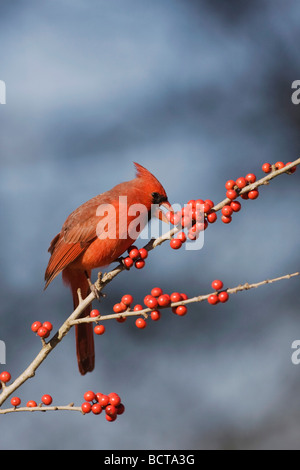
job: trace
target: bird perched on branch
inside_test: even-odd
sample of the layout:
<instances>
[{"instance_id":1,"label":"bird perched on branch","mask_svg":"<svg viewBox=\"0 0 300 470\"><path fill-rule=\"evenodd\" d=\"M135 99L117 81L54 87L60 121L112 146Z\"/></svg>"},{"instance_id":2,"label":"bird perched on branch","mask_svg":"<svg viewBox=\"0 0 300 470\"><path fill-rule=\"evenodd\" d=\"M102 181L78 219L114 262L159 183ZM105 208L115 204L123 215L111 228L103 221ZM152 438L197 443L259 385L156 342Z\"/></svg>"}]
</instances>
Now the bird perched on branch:
<instances>
[{"instance_id":1,"label":"bird perched on branch","mask_svg":"<svg viewBox=\"0 0 300 470\"><path fill-rule=\"evenodd\" d=\"M130 181L121 183L110 190L91 199L80 206L70 214L63 225L61 230L51 242L49 249L51 256L45 274L45 289L61 271L63 280L71 289L73 298L74 310L78 305L79 301L77 292L80 287L82 299L86 297L90 290L89 278L93 269L107 266L118 259L134 242L153 214L162 220L166 220L164 213L157 207L161 205L170 210L172 210L165 191L160 182L144 167L136 163L136 177ZM78 365L81 375L93 370L95 356L94 351L93 328L91 323L84 323L75 326L76 348ZM81 316L88 316L92 307L88 307ZM153 206L154 204L157 210L152 211ZM139 215L137 221L137 211Z\"/></svg>"}]
</instances>

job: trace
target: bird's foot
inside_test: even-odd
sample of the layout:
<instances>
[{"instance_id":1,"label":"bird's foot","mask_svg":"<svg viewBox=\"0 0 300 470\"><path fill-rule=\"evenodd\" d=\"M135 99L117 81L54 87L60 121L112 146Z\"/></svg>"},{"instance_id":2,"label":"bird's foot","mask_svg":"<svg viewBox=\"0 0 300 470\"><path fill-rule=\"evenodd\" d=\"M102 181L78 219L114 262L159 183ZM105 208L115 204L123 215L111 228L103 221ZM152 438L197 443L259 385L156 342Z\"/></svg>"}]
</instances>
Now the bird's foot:
<instances>
[{"instance_id":1,"label":"bird's foot","mask_svg":"<svg viewBox=\"0 0 300 470\"><path fill-rule=\"evenodd\" d=\"M96 284L99 285L99 288L92 283L89 277L87 272L85 271L90 290L94 295L97 300L100 301L101 297L105 297L105 293L104 295L99 289L101 285L101 272L100 275ZM100 285L99 283L100 280Z\"/></svg>"}]
</instances>

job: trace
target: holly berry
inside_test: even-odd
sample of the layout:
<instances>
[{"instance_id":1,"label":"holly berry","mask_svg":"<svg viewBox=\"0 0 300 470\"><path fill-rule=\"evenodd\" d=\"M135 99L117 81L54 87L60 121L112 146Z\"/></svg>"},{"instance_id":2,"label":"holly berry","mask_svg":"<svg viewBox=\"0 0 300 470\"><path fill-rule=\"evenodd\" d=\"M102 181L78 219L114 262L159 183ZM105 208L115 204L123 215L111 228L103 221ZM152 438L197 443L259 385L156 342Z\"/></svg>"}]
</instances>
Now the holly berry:
<instances>
[{"instance_id":1,"label":"holly berry","mask_svg":"<svg viewBox=\"0 0 300 470\"><path fill-rule=\"evenodd\" d=\"M223 303L227 302L228 298L229 300L229 294L225 291L223 291L218 293L218 297L219 301Z\"/></svg>"},{"instance_id":2,"label":"holly berry","mask_svg":"<svg viewBox=\"0 0 300 470\"><path fill-rule=\"evenodd\" d=\"M158 310L152 310L150 315L152 320L154 321L158 321L161 317L160 311Z\"/></svg>"},{"instance_id":3,"label":"holly berry","mask_svg":"<svg viewBox=\"0 0 300 470\"><path fill-rule=\"evenodd\" d=\"M28 407L37 407L37 403L33 400L29 400L26 405Z\"/></svg>"},{"instance_id":4,"label":"holly berry","mask_svg":"<svg viewBox=\"0 0 300 470\"><path fill-rule=\"evenodd\" d=\"M112 417L117 415L117 410L115 406L111 404L112 405L108 405L105 407L105 411L107 415Z\"/></svg>"},{"instance_id":5,"label":"holly berry","mask_svg":"<svg viewBox=\"0 0 300 470\"><path fill-rule=\"evenodd\" d=\"M284 168L285 164L281 161L279 161L275 163L275 168L278 170Z\"/></svg>"},{"instance_id":6,"label":"holly berry","mask_svg":"<svg viewBox=\"0 0 300 470\"><path fill-rule=\"evenodd\" d=\"M262 171L266 173L270 173L272 170L272 165L269 163L264 163L262 166Z\"/></svg>"},{"instance_id":7,"label":"holly berry","mask_svg":"<svg viewBox=\"0 0 300 470\"><path fill-rule=\"evenodd\" d=\"M173 238L172 240L171 238L170 244L171 248L176 250L181 248L182 244L181 240L177 238Z\"/></svg>"},{"instance_id":8,"label":"holly berry","mask_svg":"<svg viewBox=\"0 0 300 470\"><path fill-rule=\"evenodd\" d=\"M146 296L145 300L144 301L145 305L149 308L155 308L159 305L158 304L157 298L150 296Z\"/></svg>"},{"instance_id":9,"label":"holly berry","mask_svg":"<svg viewBox=\"0 0 300 470\"><path fill-rule=\"evenodd\" d=\"M117 415L119 415L123 414L125 410L125 406L121 403L117 406L116 405Z\"/></svg>"},{"instance_id":10,"label":"holly berry","mask_svg":"<svg viewBox=\"0 0 300 470\"><path fill-rule=\"evenodd\" d=\"M228 191L227 189L226 196L226 197L232 200L236 198L237 198L238 194L234 189L229 189Z\"/></svg>"},{"instance_id":11,"label":"holly berry","mask_svg":"<svg viewBox=\"0 0 300 470\"><path fill-rule=\"evenodd\" d=\"M159 287L154 287L151 291L151 295L154 297L158 297L162 295L163 294L163 290Z\"/></svg>"},{"instance_id":12,"label":"holly berry","mask_svg":"<svg viewBox=\"0 0 300 470\"><path fill-rule=\"evenodd\" d=\"M187 239L186 236L184 232L180 232L176 235L176 239L180 240L183 243L185 243Z\"/></svg>"},{"instance_id":13,"label":"holly berry","mask_svg":"<svg viewBox=\"0 0 300 470\"><path fill-rule=\"evenodd\" d=\"M101 335L105 333L105 329L104 325L100 324L101 325L96 325L94 328L94 333L97 335ZM125 318L126 320L126 317Z\"/></svg>"},{"instance_id":14,"label":"holly berry","mask_svg":"<svg viewBox=\"0 0 300 470\"><path fill-rule=\"evenodd\" d=\"M223 282L220 280L214 280L211 284L212 288L216 290L221 290L223 287Z\"/></svg>"},{"instance_id":15,"label":"holly berry","mask_svg":"<svg viewBox=\"0 0 300 470\"><path fill-rule=\"evenodd\" d=\"M230 205L231 209L235 212L239 212L241 208L241 203L238 201L231 201Z\"/></svg>"},{"instance_id":16,"label":"holly berry","mask_svg":"<svg viewBox=\"0 0 300 470\"><path fill-rule=\"evenodd\" d=\"M82 403L81 407L82 411L84 414L89 413L91 412L92 406L90 403L86 402Z\"/></svg>"},{"instance_id":17,"label":"holly berry","mask_svg":"<svg viewBox=\"0 0 300 470\"><path fill-rule=\"evenodd\" d=\"M138 269L142 269L145 265L145 261L143 260L139 260L135 261L135 267Z\"/></svg>"},{"instance_id":18,"label":"holly berry","mask_svg":"<svg viewBox=\"0 0 300 470\"><path fill-rule=\"evenodd\" d=\"M112 416L111 416L107 414L105 416L107 421L110 422L112 422L116 420L117 418L117 414Z\"/></svg>"},{"instance_id":19,"label":"holly berry","mask_svg":"<svg viewBox=\"0 0 300 470\"><path fill-rule=\"evenodd\" d=\"M37 331L37 335L42 338L46 338L50 335L50 331L46 328L43 326L41 326Z\"/></svg>"},{"instance_id":20,"label":"holly berry","mask_svg":"<svg viewBox=\"0 0 300 470\"><path fill-rule=\"evenodd\" d=\"M21 399L18 397L12 397L10 401L12 406L16 407L20 405L21 403Z\"/></svg>"},{"instance_id":21,"label":"holly berry","mask_svg":"<svg viewBox=\"0 0 300 470\"><path fill-rule=\"evenodd\" d=\"M183 293L180 293L182 300L187 300L188 298L187 294Z\"/></svg>"},{"instance_id":22,"label":"holly berry","mask_svg":"<svg viewBox=\"0 0 300 470\"><path fill-rule=\"evenodd\" d=\"M297 166L293 166L295 167L289 168L291 169L287 171L287 174L291 174L295 173L296 169L297 171ZM293 162L289 162L285 164L287 165L286 166L292 163Z\"/></svg>"},{"instance_id":23,"label":"holly berry","mask_svg":"<svg viewBox=\"0 0 300 470\"><path fill-rule=\"evenodd\" d=\"M146 259L148 256L148 252L145 248L141 248L140 250L139 248L139 254L142 259Z\"/></svg>"},{"instance_id":24,"label":"holly berry","mask_svg":"<svg viewBox=\"0 0 300 470\"><path fill-rule=\"evenodd\" d=\"M35 321L31 326L31 330L34 332L37 332L38 330L42 325L43 324L39 321Z\"/></svg>"},{"instance_id":25,"label":"holly berry","mask_svg":"<svg viewBox=\"0 0 300 470\"><path fill-rule=\"evenodd\" d=\"M95 309L93 309L92 311L91 309L90 316L90 317L94 318L99 316L100 314L99 310Z\"/></svg>"},{"instance_id":26,"label":"holly berry","mask_svg":"<svg viewBox=\"0 0 300 470\"><path fill-rule=\"evenodd\" d=\"M50 405L52 403L52 399L51 395L47 394L44 394L46 395L43 395L41 399L42 403L44 403L46 405Z\"/></svg>"},{"instance_id":27,"label":"holly berry","mask_svg":"<svg viewBox=\"0 0 300 470\"><path fill-rule=\"evenodd\" d=\"M147 325L147 324L144 318L140 317L141 318L137 318L135 322L136 326L140 329L144 329Z\"/></svg>"},{"instance_id":28,"label":"holly berry","mask_svg":"<svg viewBox=\"0 0 300 470\"><path fill-rule=\"evenodd\" d=\"M215 212L210 212L207 216L207 221L210 223L214 223L217 219L217 213Z\"/></svg>"},{"instance_id":29,"label":"holly berry","mask_svg":"<svg viewBox=\"0 0 300 470\"><path fill-rule=\"evenodd\" d=\"M134 306L133 311L138 311L143 310L143 306L139 304L138 304Z\"/></svg>"},{"instance_id":30,"label":"holly berry","mask_svg":"<svg viewBox=\"0 0 300 470\"><path fill-rule=\"evenodd\" d=\"M129 257L134 260L138 259L139 257L139 250L137 248L133 248L127 253L129 253Z\"/></svg>"},{"instance_id":31,"label":"holly berry","mask_svg":"<svg viewBox=\"0 0 300 470\"><path fill-rule=\"evenodd\" d=\"M165 294L161 295L158 299L158 304L162 307L166 307L171 303L170 296L168 294Z\"/></svg>"},{"instance_id":32,"label":"holly berry","mask_svg":"<svg viewBox=\"0 0 300 470\"><path fill-rule=\"evenodd\" d=\"M187 307L184 305L179 305L181 306L173 307L172 309L173 313L177 314L179 316L184 316L187 312Z\"/></svg>"},{"instance_id":33,"label":"holly berry","mask_svg":"<svg viewBox=\"0 0 300 470\"><path fill-rule=\"evenodd\" d=\"M9 372L5 371L3 371L0 375L0 380L1 382L6 383L10 381L11 379L11 374Z\"/></svg>"},{"instance_id":34,"label":"holly berry","mask_svg":"<svg viewBox=\"0 0 300 470\"><path fill-rule=\"evenodd\" d=\"M250 173L245 176L245 180L249 183L254 183L256 180L256 175L252 173Z\"/></svg>"},{"instance_id":35,"label":"holly berry","mask_svg":"<svg viewBox=\"0 0 300 470\"><path fill-rule=\"evenodd\" d=\"M123 261L124 264L127 269L129 269L133 266L134 262L133 261L130 257L126 257Z\"/></svg>"},{"instance_id":36,"label":"holly berry","mask_svg":"<svg viewBox=\"0 0 300 470\"><path fill-rule=\"evenodd\" d=\"M237 179L236 182L237 187L240 189L244 188L247 184L247 182L245 178L243 177L241 177Z\"/></svg>"},{"instance_id":37,"label":"holly berry","mask_svg":"<svg viewBox=\"0 0 300 470\"><path fill-rule=\"evenodd\" d=\"M233 180L229 180L225 183L225 187L228 191L229 190L233 189L236 184L237 183Z\"/></svg>"},{"instance_id":38,"label":"holly berry","mask_svg":"<svg viewBox=\"0 0 300 470\"><path fill-rule=\"evenodd\" d=\"M229 205L225 205L222 209L222 211L221 211L223 215L227 217L232 215L233 211L232 207Z\"/></svg>"},{"instance_id":39,"label":"holly berry","mask_svg":"<svg viewBox=\"0 0 300 470\"><path fill-rule=\"evenodd\" d=\"M211 294L208 298L208 300L207 298L209 304L214 305L216 305L219 301L218 295L216 294Z\"/></svg>"},{"instance_id":40,"label":"holly berry","mask_svg":"<svg viewBox=\"0 0 300 470\"><path fill-rule=\"evenodd\" d=\"M109 397L107 395L103 394L102 393L100 397L99 397L97 393L97 398L98 402L102 407L106 407L109 403Z\"/></svg>"},{"instance_id":41,"label":"holly berry","mask_svg":"<svg viewBox=\"0 0 300 470\"><path fill-rule=\"evenodd\" d=\"M120 396L116 393L112 392L114 393L110 393L108 394L109 400L109 402L110 404L115 406L116 407L120 405L121 401L121 400Z\"/></svg>"},{"instance_id":42,"label":"holly berry","mask_svg":"<svg viewBox=\"0 0 300 470\"><path fill-rule=\"evenodd\" d=\"M259 191L255 189L256 190L252 190L248 192L248 195L249 199L253 199L252 200L256 199L259 195Z\"/></svg>"},{"instance_id":43,"label":"holly berry","mask_svg":"<svg viewBox=\"0 0 300 470\"><path fill-rule=\"evenodd\" d=\"M134 300L132 296L133 295L127 294L122 297L121 302L126 306L130 306L133 302Z\"/></svg>"},{"instance_id":44,"label":"holly berry","mask_svg":"<svg viewBox=\"0 0 300 470\"><path fill-rule=\"evenodd\" d=\"M102 408L100 404L98 403L96 403L92 405L91 410L93 414L98 415L102 412Z\"/></svg>"},{"instance_id":45,"label":"holly berry","mask_svg":"<svg viewBox=\"0 0 300 470\"><path fill-rule=\"evenodd\" d=\"M227 224L231 222L232 221L232 217L230 216L226 216L222 215L221 219L223 223Z\"/></svg>"},{"instance_id":46,"label":"holly berry","mask_svg":"<svg viewBox=\"0 0 300 470\"><path fill-rule=\"evenodd\" d=\"M177 292L175 292L171 294L170 297L171 302L178 302L182 300L181 294Z\"/></svg>"},{"instance_id":47,"label":"holly berry","mask_svg":"<svg viewBox=\"0 0 300 470\"><path fill-rule=\"evenodd\" d=\"M52 331L53 327L54 326L50 323L52 322L46 321L42 324L42 327L46 328L49 332Z\"/></svg>"},{"instance_id":48,"label":"holly berry","mask_svg":"<svg viewBox=\"0 0 300 470\"><path fill-rule=\"evenodd\" d=\"M116 313L121 313L126 311L127 310L127 306L122 302L118 303L113 306L113 311Z\"/></svg>"}]
</instances>

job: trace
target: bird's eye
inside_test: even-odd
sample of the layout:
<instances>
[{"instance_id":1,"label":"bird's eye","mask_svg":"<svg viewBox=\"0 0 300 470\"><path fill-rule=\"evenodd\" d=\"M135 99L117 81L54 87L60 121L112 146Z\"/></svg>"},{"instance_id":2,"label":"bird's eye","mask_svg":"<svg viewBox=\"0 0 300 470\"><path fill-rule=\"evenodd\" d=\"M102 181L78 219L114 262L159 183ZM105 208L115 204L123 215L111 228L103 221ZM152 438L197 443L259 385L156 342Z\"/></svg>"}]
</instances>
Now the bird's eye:
<instances>
[{"instance_id":1,"label":"bird's eye","mask_svg":"<svg viewBox=\"0 0 300 470\"><path fill-rule=\"evenodd\" d=\"M153 192L152 195L152 203L155 204L160 204L168 199L167 198L167 197L160 194L156 192Z\"/></svg>"}]
</instances>

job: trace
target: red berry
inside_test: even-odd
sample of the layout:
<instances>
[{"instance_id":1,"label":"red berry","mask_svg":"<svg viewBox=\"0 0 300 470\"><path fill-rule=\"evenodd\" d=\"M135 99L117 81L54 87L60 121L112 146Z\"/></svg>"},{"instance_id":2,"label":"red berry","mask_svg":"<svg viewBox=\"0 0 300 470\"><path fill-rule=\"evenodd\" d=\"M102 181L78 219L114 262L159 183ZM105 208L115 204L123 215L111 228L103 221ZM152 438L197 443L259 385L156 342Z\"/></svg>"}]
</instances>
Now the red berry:
<instances>
[{"instance_id":1,"label":"red berry","mask_svg":"<svg viewBox=\"0 0 300 470\"><path fill-rule=\"evenodd\" d=\"M262 168L263 172L268 173L270 173L272 170L272 165L269 163L264 163L262 166Z\"/></svg>"},{"instance_id":2,"label":"red berry","mask_svg":"<svg viewBox=\"0 0 300 470\"><path fill-rule=\"evenodd\" d=\"M117 415L119 415L123 414L125 410L125 406L121 403L117 406L116 405Z\"/></svg>"},{"instance_id":3,"label":"red berry","mask_svg":"<svg viewBox=\"0 0 300 470\"><path fill-rule=\"evenodd\" d=\"M131 268L132 267L134 263L132 259L130 257L126 257L123 261L125 266L128 268Z\"/></svg>"},{"instance_id":4,"label":"red berry","mask_svg":"<svg viewBox=\"0 0 300 470\"><path fill-rule=\"evenodd\" d=\"M256 177L255 174L250 173L245 176L245 180L249 183L254 183L256 181Z\"/></svg>"},{"instance_id":5,"label":"red berry","mask_svg":"<svg viewBox=\"0 0 300 470\"><path fill-rule=\"evenodd\" d=\"M252 200L256 199L259 195L259 191L257 190L252 190L248 192L248 195L249 199L253 199Z\"/></svg>"},{"instance_id":6,"label":"red berry","mask_svg":"<svg viewBox=\"0 0 300 470\"><path fill-rule=\"evenodd\" d=\"M109 395L108 393L109 401L110 404L115 406L115 407L120 405L121 401L121 400L120 396L116 393L110 393Z\"/></svg>"},{"instance_id":7,"label":"red berry","mask_svg":"<svg viewBox=\"0 0 300 470\"><path fill-rule=\"evenodd\" d=\"M92 409L92 405L90 403L86 402L83 402L81 406L82 412L86 414L86 413L90 413L91 409Z\"/></svg>"},{"instance_id":8,"label":"red berry","mask_svg":"<svg viewBox=\"0 0 300 470\"><path fill-rule=\"evenodd\" d=\"M144 301L145 305L149 308L155 308L159 305L158 304L157 298L150 296L149 297L147 296Z\"/></svg>"},{"instance_id":9,"label":"red berry","mask_svg":"<svg viewBox=\"0 0 300 470\"><path fill-rule=\"evenodd\" d=\"M223 282L220 280L214 280L211 285L213 289L217 290L221 290L223 287Z\"/></svg>"},{"instance_id":10,"label":"red berry","mask_svg":"<svg viewBox=\"0 0 300 470\"><path fill-rule=\"evenodd\" d=\"M105 411L107 415L111 416L111 417L116 415L117 414L117 410L115 406L111 404L112 405L108 405L105 407Z\"/></svg>"},{"instance_id":11,"label":"red berry","mask_svg":"<svg viewBox=\"0 0 300 470\"><path fill-rule=\"evenodd\" d=\"M154 297L158 297L163 294L163 290L159 287L156 287L151 290L151 295Z\"/></svg>"},{"instance_id":12,"label":"red berry","mask_svg":"<svg viewBox=\"0 0 300 470\"><path fill-rule=\"evenodd\" d=\"M238 194L237 193L234 189L229 189L231 190L227 190L226 195L226 197L232 200L236 198L237 198Z\"/></svg>"},{"instance_id":13,"label":"red berry","mask_svg":"<svg viewBox=\"0 0 300 470\"><path fill-rule=\"evenodd\" d=\"M181 224L182 227L187 227L191 226L192 222L192 218L191 215L186 215L182 217ZM173 245L172 248L174 248ZM175 240L177 239L172 239Z\"/></svg>"},{"instance_id":14,"label":"red berry","mask_svg":"<svg viewBox=\"0 0 300 470\"><path fill-rule=\"evenodd\" d=\"M100 324L101 325L96 325L94 328L94 333L97 335L101 335L105 333L105 329L104 325Z\"/></svg>"},{"instance_id":15,"label":"red berry","mask_svg":"<svg viewBox=\"0 0 300 470\"><path fill-rule=\"evenodd\" d=\"M184 316L187 312L187 307L185 305L182 305L175 307L172 309L173 313L177 314L179 316Z\"/></svg>"},{"instance_id":16,"label":"red berry","mask_svg":"<svg viewBox=\"0 0 300 470\"><path fill-rule=\"evenodd\" d=\"M140 250L139 248L139 254L142 259L146 259L148 256L148 252L145 248L141 248Z\"/></svg>"},{"instance_id":17,"label":"red berry","mask_svg":"<svg viewBox=\"0 0 300 470\"><path fill-rule=\"evenodd\" d=\"M182 300L187 300L188 298L187 294L183 293L179 294L181 295Z\"/></svg>"},{"instance_id":18,"label":"red berry","mask_svg":"<svg viewBox=\"0 0 300 470\"><path fill-rule=\"evenodd\" d=\"M142 269L145 265L145 261L143 260L139 260L135 261L135 267L138 269Z\"/></svg>"},{"instance_id":19,"label":"red berry","mask_svg":"<svg viewBox=\"0 0 300 470\"><path fill-rule=\"evenodd\" d=\"M52 402L52 397L48 394L44 394L46 395L43 395L41 399L42 403L44 403L46 405L50 405Z\"/></svg>"},{"instance_id":20,"label":"red berry","mask_svg":"<svg viewBox=\"0 0 300 470\"><path fill-rule=\"evenodd\" d=\"M19 406L21 403L21 399L18 397L12 397L11 400L11 405L15 407Z\"/></svg>"},{"instance_id":21,"label":"red berry","mask_svg":"<svg viewBox=\"0 0 300 470\"><path fill-rule=\"evenodd\" d=\"M275 168L278 170L284 168L285 164L281 161L279 161L275 163Z\"/></svg>"},{"instance_id":22,"label":"red berry","mask_svg":"<svg viewBox=\"0 0 300 470\"><path fill-rule=\"evenodd\" d=\"M229 294L225 291L223 291L219 293L218 296L219 301L223 303L227 301L229 298Z\"/></svg>"},{"instance_id":23,"label":"red berry","mask_svg":"<svg viewBox=\"0 0 300 470\"><path fill-rule=\"evenodd\" d=\"M37 407L37 403L33 400L29 400L26 405L28 407Z\"/></svg>"},{"instance_id":24,"label":"red berry","mask_svg":"<svg viewBox=\"0 0 300 470\"><path fill-rule=\"evenodd\" d=\"M99 310L95 309L93 309L92 311L91 309L90 316L90 317L94 318L99 316L100 314Z\"/></svg>"},{"instance_id":25,"label":"red berry","mask_svg":"<svg viewBox=\"0 0 300 470\"><path fill-rule=\"evenodd\" d=\"M209 304L214 305L216 305L219 301L219 299L217 295L215 294L211 294L208 298L208 300L207 298Z\"/></svg>"},{"instance_id":26,"label":"red berry","mask_svg":"<svg viewBox=\"0 0 300 470\"><path fill-rule=\"evenodd\" d=\"M245 178L243 177L241 177L237 179L236 182L237 187L240 189L244 188L247 184L247 182Z\"/></svg>"},{"instance_id":27,"label":"red berry","mask_svg":"<svg viewBox=\"0 0 300 470\"><path fill-rule=\"evenodd\" d=\"M203 206L203 212L208 214L211 210L213 206L212 207L209 203L205 202Z\"/></svg>"},{"instance_id":28,"label":"red berry","mask_svg":"<svg viewBox=\"0 0 300 470\"><path fill-rule=\"evenodd\" d=\"M102 396L97 396L98 403L103 407L106 407L109 403L109 397L107 395L103 394L100 395Z\"/></svg>"},{"instance_id":29,"label":"red berry","mask_svg":"<svg viewBox=\"0 0 300 470\"><path fill-rule=\"evenodd\" d=\"M214 202L212 200L208 199L207 198L204 202L204 204L208 204L210 207L211 208L215 207L214 206Z\"/></svg>"},{"instance_id":30,"label":"red berry","mask_svg":"<svg viewBox=\"0 0 300 470\"><path fill-rule=\"evenodd\" d=\"M135 322L136 326L140 329L144 329L147 325L147 324L144 318L140 317L141 318L137 318Z\"/></svg>"},{"instance_id":31,"label":"red berry","mask_svg":"<svg viewBox=\"0 0 300 470\"><path fill-rule=\"evenodd\" d=\"M93 414L98 415L102 412L102 408L100 404L98 403L96 403L92 405L91 410Z\"/></svg>"},{"instance_id":32,"label":"red berry","mask_svg":"<svg viewBox=\"0 0 300 470\"><path fill-rule=\"evenodd\" d=\"M185 233L184 232L180 232L176 235L176 239L180 240L183 243L185 243L187 238L186 237Z\"/></svg>"},{"instance_id":33,"label":"red berry","mask_svg":"<svg viewBox=\"0 0 300 470\"><path fill-rule=\"evenodd\" d=\"M92 401L96 399L96 394L92 391L87 391L86 393L85 391L83 398L84 396L84 400L90 402L88 401Z\"/></svg>"},{"instance_id":34,"label":"red berry","mask_svg":"<svg viewBox=\"0 0 300 470\"><path fill-rule=\"evenodd\" d=\"M134 300L132 296L133 295L127 294L122 297L121 302L126 306L130 306L133 302Z\"/></svg>"},{"instance_id":35,"label":"red berry","mask_svg":"<svg viewBox=\"0 0 300 470\"><path fill-rule=\"evenodd\" d=\"M172 249L176 249L176 250L181 248L182 244L181 240L176 238L173 238L172 240L171 238L170 245Z\"/></svg>"},{"instance_id":36,"label":"red berry","mask_svg":"<svg viewBox=\"0 0 300 470\"><path fill-rule=\"evenodd\" d=\"M248 200L249 199L247 191L246 193L240 195L241 198L245 200Z\"/></svg>"},{"instance_id":37,"label":"red berry","mask_svg":"<svg viewBox=\"0 0 300 470\"><path fill-rule=\"evenodd\" d=\"M231 201L230 206L234 212L236 212L240 211L241 207L241 203L238 201Z\"/></svg>"},{"instance_id":38,"label":"red berry","mask_svg":"<svg viewBox=\"0 0 300 470\"><path fill-rule=\"evenodd\" d=\"M228 191L229 190L233 189L236 184L234 180L229 180L225 183L225 187Z\"/></svg>"},{"instance_id":39,"label":"red berry","mask_svg":"<svg viewBox=\"0 0 300 470\"><path fill-rule=\"evenodd\" d=\"M177 292L175 292L171 294L170 297L171 302L178 302L182 300L181 294Z\"/></svg>"},{"instance_id":40,"label":"red berry","mask_svg":"<svg viewBox=\"0 0 300 470\"><path fill-rule=\"evenodd\" d=\"M232 215L233 211L232 207L229 205L225 205L222 209L222 211L221 211L223 215L227 217Z\"/></svg>"},{"instance_id":41,"label":"red berry","mask_svg":"<svg viewBox=\"0 0 300 470\"><path fill-rule=\"evenodd\" d=\"M1 382L6 383L10 381L11 379L11 374L9 372L5 371L3 371L0 375L0 381L3 381Z\"/></svg>"},{"instance_id":42,"label":"red berry","mask_svg":"<svg viewBox=\"0 0 300 470\"><path fill-rule=\"evenodd\" d=\"M37 335L41 337L42 338L46 338L50 335L50 331L46 328L42 326L42 327L39 328L37 332Z\"/></svg>"},{"instance_id":43,"label":"red berry","mask_svg":"<svg viewBox=\"0 0 300 470\"><path fill-rule=\"evenodd\" d=\"M170 222L172 225L176 225L179 224L179 223L181 219L181 212L177 212L175 213L170 213Z\"/></svg>"},{"instance_id":44,"label":"red berry","mask_svg":"<svg viewBox=\"0 0 300 470\"><path fill-rule=\"evenodd\" d=\"M165 294L161 295L158 299L158 303L161 307L165 307L169 305L171 301L170 302L170 298L168 294Z\"/></svg>"},{"instance_id":45,"label":"red berry","mask_svg":"<svg viewBox=\"0 0 300 470\"><path fill-rule=\"evenodd\" d=\"M42 325L42 323L38 321L36 321L31 325L31 329L33 332L37 332L38 330Z\"/></svg>"},{"instance_id":46,"label":"red berry","mask_svg":"<svg viewBox=\"0 0 300 470\"><path fill-rule=\"evenodd\" d=\"M160 310L152 310L150 315L152 320L154 321L158 321L160 319L161 315L159 311Z\"/></svg>"},{"instance_id":47,"label":"red berry","mask_svg":"<svg viewBox=\"0 0 300 470\"><path fill-rule=\"evenodd\" d=\"M138 304L133 308L133 311L138 311L143 310L144 307L142 305Z\"/></svg>"},{"instance_id":48,"label":"red berry","mask_svg":"<svg viewBox=\"0 0 300 470\"><path fill-rule=\"evenodd\" d=\"M49 332L52 331L53 327L54 326L50 323L52 322L46 321L41 325L49 331Z\"/></svg>"},{"instance_id":49,"label":"red berry","mask_svg":"<svg viewBox=\"0 0 300 470\"><path fill-rule=\"evenodd\" d=\"M226 216L222 215L221 219L223 223L227 224L231 222L232 221L232 217L230 216Z\"/></svg>"},{"instance_id":50,"label":"red berry","mask_svg":"<svg viewBox=\"0 0 300 470\"><path fill-rule=\"evenodd\" d=\"M138 259L139 257L139 250L136 248L132 248L134 249L131 249L129 253L129 257L134 260Z\"/></svg>"},{"instance_id":51,"label":"red berry","mask_svg":"<svg viewBox=\"0 0 300 470\"><path fill-rule=\"evenodd\" d=\"M125 316L121 316L117 318L116 317L116 321L120 323L122 323L126 321L127 317Z\"/></svg>"},{"instance_id":52,"label":"red berry","mask_svg":"<svg viewBox=\"0 0 300 470\"><path fill-rule=\"evenodd\" d=\"M117 416L117 414L112 416L111 416L107 414L105 416L107 421L110 422L112 422L116 420Z\"/></svg>"},{"instance_id":53,"label":"red berry","mask_svg":"<svg viewBox=\"0 0 300 470\"><path fill-rule=\"evenodd\" d=\"M116 313L121 313L126 311L127 310L127 306L122 302L118 303L113 306L113 311Z\"/></svg>"},{"instance_id":54,"label":"red berry","mask_svg":"<svg viewBox=\"0 0 300 470\"><path fill-rule=\"evenodd\" d=\"M296 169L297 171L297 166L293 166L295 167L289 168L291 169L287 171L288 174L292 174L295 173ZM286 166L292 163L293 162L289 162L285 164L287 165Z\"/></svg>"},{"instance_id":55,"label":"red berry","mask_svg":"<svg viewBox=\"0 0 300 470\"><path fill-rule=\"evenodd\" d=\"M207 221L210 223L214 223L217 219L217 213L215 212L210 212L207 216Z\"/></svg>"}]
</instances>

